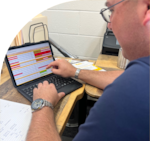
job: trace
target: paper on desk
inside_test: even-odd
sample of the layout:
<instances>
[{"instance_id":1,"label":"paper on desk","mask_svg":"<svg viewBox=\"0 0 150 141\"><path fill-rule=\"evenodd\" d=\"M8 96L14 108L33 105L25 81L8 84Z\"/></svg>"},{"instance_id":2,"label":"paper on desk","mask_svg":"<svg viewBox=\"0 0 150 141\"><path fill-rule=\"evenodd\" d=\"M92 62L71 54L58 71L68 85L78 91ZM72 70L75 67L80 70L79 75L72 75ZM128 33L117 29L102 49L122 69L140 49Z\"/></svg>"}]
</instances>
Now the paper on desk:
<instances>
[{"instance_id":1,"label":"paper on desk","mask_svg":"<svg viewBox=\"0 0 150 141\"><path fill-rule=\"evenodd\" d=\"M79 63L73 64L74 67L82 69L86 69L85 68L93 65L93 62L84 61Z\"/></svg>"},{"instance_id":2,"label":"paper on desk","mask_svg":"<svg viewBox=\"0 0 150 141\"><path fill-rule=\"evenodd\" d=\"M82 62L80 60L76 60L68 59L64 59L66 60L70 63L72 64ZM55 58L56 60L61 58Z\"/></svg>"},{"instance_id":3,"label":"paper on desk","mask_svg":"<svg viewBox=\"0 0 150 141\"><path fill-rule=\"evenodd\" d=\"M0 141L25 141L27 133L31 119L31 107L28 105L18 103L5 100L0 99Z\"/></svg>"},{"instance_id":4,"label":"paper on desk","mask_svg":"<svg viewBox=\"0 0 150 141\"><path fill-rule=\"evenodd\" d=\"M79 63L73 64L74 67L82 69L91 70L101 71L105 71L105 70L101 68L96 66L97 65L93 65L93 62L84 61Z\"/></svg>"},{"instance_id":5,"label":"paper on desk","mask_svg":"<svg viewBox=\"0 0 150 141\"><path fill-rule=\"evenodd\" d=\"M84 69L89 70L103 71L105 71L105 70L101 68L94 65L93 66L93 62L83 61L68 59L64 59L67 60L69 62L76 68ZM56 60L60 58L55 58Z\"/></svg>"}]
</instances>

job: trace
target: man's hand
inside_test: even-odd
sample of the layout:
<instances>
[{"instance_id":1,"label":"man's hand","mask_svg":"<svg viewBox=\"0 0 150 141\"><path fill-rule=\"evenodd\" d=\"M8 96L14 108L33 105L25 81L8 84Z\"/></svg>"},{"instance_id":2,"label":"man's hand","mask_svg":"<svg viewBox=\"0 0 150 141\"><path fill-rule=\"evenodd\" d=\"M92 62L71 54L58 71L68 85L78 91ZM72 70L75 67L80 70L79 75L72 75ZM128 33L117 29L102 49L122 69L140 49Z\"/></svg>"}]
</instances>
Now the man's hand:
<instances>
[{"instance_id":1,"label":"man's hand","mask_svg":"<svg viewBox=\"0 0 150 141\"><path fill-rule=\"evenodd\" d=\"M52 71L54 74L61 75L63 77L73 77L75 75L76 69L76 68L72 66L69 62L63 59L59 59L51 63L46 67L47 69L51 67L52 67Z\"/></svg>"},{"instance_id":2,"label":"man's hand","mask_svg":"<svg viewBox=\"0 0 150 141\"><path fill-rule=\"evenodd\" d=\"M48 81L44 81L43 84L41 83L38 84L38 88L35 88L33 91L33 100L35 100L39 98L41 98L48 101L54 106L56 105L61 98L65 96L65 93L63 92L57 93L57 91L53 83L49 84Z\"/></svg>"}]
</instances>

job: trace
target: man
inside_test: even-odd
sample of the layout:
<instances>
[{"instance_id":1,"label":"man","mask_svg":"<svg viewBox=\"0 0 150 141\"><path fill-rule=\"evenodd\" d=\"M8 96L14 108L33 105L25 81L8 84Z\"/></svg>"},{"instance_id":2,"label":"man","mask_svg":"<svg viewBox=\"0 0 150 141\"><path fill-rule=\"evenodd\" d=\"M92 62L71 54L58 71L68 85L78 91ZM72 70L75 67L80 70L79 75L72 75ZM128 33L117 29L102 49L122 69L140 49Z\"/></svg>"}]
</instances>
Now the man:
<instances>
[{"instance_id":1,"label":"man","mask_svg":"<svg viewBox=\"0 0 150 141\"><path fill-rule=\"evenodd\" d=\"M74 139L76 141L86 141L90 140L109 141L148 141L149 135L149 63L150 35L150 0L107 0L106 5L111 8L100 11L105 21L109 23L108 26L111 30L112 29L120 44L123 50L123 56L131 61L124 72L98 72L85 70L81 70L79 73L78 78L99 88L105 89L103 95L99 99L91 110L89 115L86 120L85 124L81 125L79 132ZM61 140L57 131L56 126L54 120L54 114L52 109L48 107L45 107L40 110L33 113L31 124L29 130L27 137L27 141L34 140L38 141ZM49 84L45 81L43 84L39 84L37 89L34 89L34 100L40 98L44 99L49 101L54 107L60 99L65 95L63 92L58 94L53 84ZM71 77L75 75L76 71L74 67L64 60L58 60L48 65L48 67L53 67L52 72L58 74L64 77ZM112 12L111 16L106 17L105 13L108 9Z\"/></svg>"}]
</instances>

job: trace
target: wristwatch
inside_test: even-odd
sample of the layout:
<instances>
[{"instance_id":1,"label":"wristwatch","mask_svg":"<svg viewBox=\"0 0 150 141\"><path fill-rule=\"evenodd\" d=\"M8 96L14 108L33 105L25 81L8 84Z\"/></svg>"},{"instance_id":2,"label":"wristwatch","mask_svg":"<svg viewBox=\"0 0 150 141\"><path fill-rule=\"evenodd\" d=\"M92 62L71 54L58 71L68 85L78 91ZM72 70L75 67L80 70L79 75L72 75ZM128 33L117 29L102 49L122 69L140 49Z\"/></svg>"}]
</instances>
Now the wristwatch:
<instances>
[{"instance_id":1,"label":"wristwatch","mask_svg":"<svg viewBox=\"0 0 150 141\"><path fill-rule=\"evenodd\" d=\"M52 108L50 109L54 109L53 105L49 102L43 99L36 99L36 100L32 102L31 106L32 112L34 112L41 109L46 106Z\"/></svg>"},{"instance_id":2,"label":"wristwatch","mask_svg":"<svg viewBox=\"0 0 150 141\"><path fill-rule=\"evenodd\" d=\"M75 78L78 79L78 74L79 76L80 69L78 68L75 73Z\"/></svg>"}]
</instances>

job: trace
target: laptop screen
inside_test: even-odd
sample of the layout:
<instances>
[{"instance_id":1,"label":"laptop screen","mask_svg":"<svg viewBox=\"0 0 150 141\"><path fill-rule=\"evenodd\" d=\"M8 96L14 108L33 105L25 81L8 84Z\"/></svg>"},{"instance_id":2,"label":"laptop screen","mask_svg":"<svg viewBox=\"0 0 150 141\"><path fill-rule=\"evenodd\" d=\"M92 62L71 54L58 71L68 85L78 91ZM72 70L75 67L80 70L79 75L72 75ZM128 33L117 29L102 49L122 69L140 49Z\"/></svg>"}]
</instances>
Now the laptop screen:
<instances>
[{"instance_id":1,"label":"laptop screen","mask_svg":"<svg viewBox=\"0 0 150 141\"><path fill-rule=\"evenodd\" d=\"M25 83L41 77L49 74L52 73L51 69L46 69L46 66L50 63L54 61L53 57L52 56L52 52L51 50L48 42L44 43L42 43L28 46L14 49L8 50L7 55L8 60L13 76L17 86L21 85Z\"/></svg>"}]
</instances>

